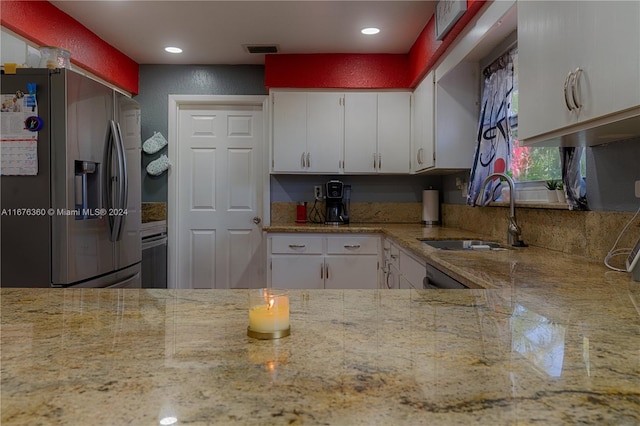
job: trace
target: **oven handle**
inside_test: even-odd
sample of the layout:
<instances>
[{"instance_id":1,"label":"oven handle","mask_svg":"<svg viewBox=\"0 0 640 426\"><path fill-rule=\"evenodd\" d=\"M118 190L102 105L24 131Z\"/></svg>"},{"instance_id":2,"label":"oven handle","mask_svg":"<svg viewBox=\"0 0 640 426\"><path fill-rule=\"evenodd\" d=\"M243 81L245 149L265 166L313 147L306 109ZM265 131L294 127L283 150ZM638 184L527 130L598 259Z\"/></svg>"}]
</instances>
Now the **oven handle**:
<instances>
[{"instance_id":1,"label":"oven handle","mask_svg":"<svg viewBox=\"0 0 640 426\"><path fill-rule=\"evenodd\" d=\"M166 245L167 243L167 236L168 235L164 234L163 235L159 235L151 237L142 240L142 250L148 249L151 248L162 245Z\"/></svg>"}]
</instances>

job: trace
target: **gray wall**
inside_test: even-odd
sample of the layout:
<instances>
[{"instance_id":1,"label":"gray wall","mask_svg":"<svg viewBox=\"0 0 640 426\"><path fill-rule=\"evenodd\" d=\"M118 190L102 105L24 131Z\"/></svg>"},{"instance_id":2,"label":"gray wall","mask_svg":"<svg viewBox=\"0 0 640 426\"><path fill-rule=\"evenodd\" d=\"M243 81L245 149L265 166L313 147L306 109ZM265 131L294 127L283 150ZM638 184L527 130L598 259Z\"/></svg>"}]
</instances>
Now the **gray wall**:
<instances>
[{"instance_id":1,"label":"gray wall","mask_svg":"<svg viewBox=\"0 0 640 426\"><path fill-rule=\"evenodd\" d=\"M268 93L264 85L264 67L259 65L140 65L140 74L139 93L135 99L141 104L141 129L143 141L152 135L154 131L160 132L168 139L168 95L200 94L207 95L264 95ZM147 164L168 151L166 146L162 151L152 155L143 153L142 192L142 202L167 202L167 172L157 178L149 175L145 171Z\"/></svg>"},{"instance_id":2,"label":"gray wall","mask_svg":"<svg viewBox=\"0 0 640 426\"><path fill-rule=\"evenodd\" d=\"M407 176L397 175L355 176L337 175L333 176L325 175L272 175L270 180L271 186L271 202L282 202L313 201L313 186L318 185L324 185L328 180L337 179L352 186L351 202L396 202L400 203L417 202L422 202L422 190L431 188L440 190L442 186L442 180L440 176Z\"/></svg>"}]
</instances>

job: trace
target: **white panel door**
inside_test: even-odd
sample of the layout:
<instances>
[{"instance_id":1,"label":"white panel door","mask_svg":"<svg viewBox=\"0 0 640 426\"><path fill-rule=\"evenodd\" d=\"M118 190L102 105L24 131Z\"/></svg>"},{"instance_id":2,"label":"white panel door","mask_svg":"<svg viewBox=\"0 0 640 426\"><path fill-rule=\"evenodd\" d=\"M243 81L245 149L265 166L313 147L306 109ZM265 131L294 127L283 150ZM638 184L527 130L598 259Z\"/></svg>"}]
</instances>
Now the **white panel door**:
<instances>
[{"instance_id":1,"label":"white panel door","mask_svg":"<svg viewBox=\"0 0 640 426\"><path fill-rule=\"evenodd\" d=\"M261 165L262 139L262 110L256 106L197 107L180 108L178 127L177 201L178 253L178 288L247 288L263 284L263 271L262 234L260 226L253 221L262 211L260 191L262 187Z\"/></svg>"}]
</instances>

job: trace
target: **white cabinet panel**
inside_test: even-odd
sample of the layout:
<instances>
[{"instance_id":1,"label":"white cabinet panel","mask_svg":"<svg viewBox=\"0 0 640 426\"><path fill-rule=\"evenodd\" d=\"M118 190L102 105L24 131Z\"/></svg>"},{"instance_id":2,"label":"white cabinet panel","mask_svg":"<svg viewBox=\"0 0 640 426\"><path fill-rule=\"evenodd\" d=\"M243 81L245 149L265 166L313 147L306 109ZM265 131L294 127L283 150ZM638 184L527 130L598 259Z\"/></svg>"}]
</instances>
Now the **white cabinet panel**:
<instances>
[{"instance_id":1,"label":"white cabinet panel","mask_svg":"<svg viewBox=\"0 0 640 426\"><path fill-rule=\"evenodd\" d=\"M307 152L309 153L306 171L316 173L339 173L342 159L343 135L343 120L342 93L307 93Z\"/></svg>"},{"instance_id":2,"label":"white cabinet panel","mask_svg":"<svg viewBox=\"0 0 640 426\"><path fill-rule=\"evenodd\" d=\"M355 235L351 236L345 236L327 237L327 254L345 254L349 255L356 254L373 254L377 255L379 252L379 237L371 236L360 236Z\"/></svg>"},{"instance_id":3,"label":"white cabinet panel","mask_svg":"<svg viewBox=\"0 0 640 426\"><path fill-rule=\"evenodd\" d=\"M638 107L640 102L640 2L634 1L574 1L518 2L518 3L519 101L518 136L526 142L545 139L543 135L555 132L568 133L573 126L616 113Z\"/></svg>"},{"instance_id":4,"label":"white cabinet panel","mask_svg":"<svg viewBox=\"0 0 640 426\"><path fill-rule=\"evenodd\" d=\"M324 259L322 255L308 256L286 255L288 256L275 256L271 258L271 286L275 288L308 289L320 289L324 288Z\"/></svg>"},{"instance_id":5,"label":"white cabinet panel","mask_svg":"<svg viewBox=\"0 0 640 426\"><path fill-rule=\"evenodd\" d=\"M274 171L283 172L305 172L305 158L307 151L306 135L307 129L307 95L303 92L273 92L272 96L273 112L273 160L272 167Z\"/></svg>"},{"instance_id":6,"label":"white cabinet panel","mask_svg":"<svg viewBox=\"0 0 640 426\"><path fill-rule=\"evenodd\" d=\"M288 235L284 236L271 236L271 253L276 254L323 254L323 238L320 236L311 236L305 235L301 236L297 235Z\"/></svg>"},{"instance_id":7,"label":"white cabinet panel","mask_svg":"<svg viewBox=\"0 0 640 426\"><path fill-rule=\"evenodd\" d=\"M377 173L377 127L378 97L376 93L368 92L354 92L345 94L344 165L345 173Z\"/></svg>"},{"instance_id":8,"label":"white cabinet panel","mask_svg":"<svg viewBox=\"0 0 640 426\"><path fill-rule=\"evenodd\" d=\"M373 289L377 288L378 278L378 258L374 255L340 256L329 255L325 257L325 265L326 269L325 284L325 289Z\"/></svg>"},{"instance_id":9,"label":"white cabinet panel","mask_svg":"<svg viewBox=\"0 0 640 426\"><path fill-rule=\"evenodd\" d=\"M408 174L410 170L410 155L411 108L410 101L412 95L408 92L384 92L378 94L378 121L377 125L378 133L378 173Z\"/></svg>"},{"instance_id":10,"label":"white cabinet panel","mask_svg":"<svg viewBox=\"0 0 640 426\"><path fill-rule=\"evenodd\" d=\"M416 88L413 95L412 124L412 171L417 172L430 168L434 166L434 73L432 70Z\"/></svg>"}]
</instances>

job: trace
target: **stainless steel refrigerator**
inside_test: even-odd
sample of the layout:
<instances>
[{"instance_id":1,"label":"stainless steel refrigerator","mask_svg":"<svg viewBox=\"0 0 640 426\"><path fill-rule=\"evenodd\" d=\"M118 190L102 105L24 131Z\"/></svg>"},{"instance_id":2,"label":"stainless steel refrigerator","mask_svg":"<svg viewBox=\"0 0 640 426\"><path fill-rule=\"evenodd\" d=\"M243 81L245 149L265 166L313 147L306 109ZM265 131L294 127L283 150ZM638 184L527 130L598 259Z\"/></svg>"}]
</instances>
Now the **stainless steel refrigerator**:
<instances>
[{"instance_id":1,"label":"stainless steel refrigerator","mask_svg":"<svg viewBox=\"0 0 640 426\"><path fill-rule=\"evenodd\" d=\"M0 153L2 164L0 168L1 287L140 287L141 240L140 235L141 183L141 165L140 110L137 102L92 79L68 69L19 69L15 75L1 75L1 90L2 96L35 91L37 105L29 107L26 103L22 107L31 109L34 116L25 121L25 126L32 126L37 135L37 173L29 175L8 175L8 156L13 154L5 135L0 134Z\"/></svg>"}]
</instances>

